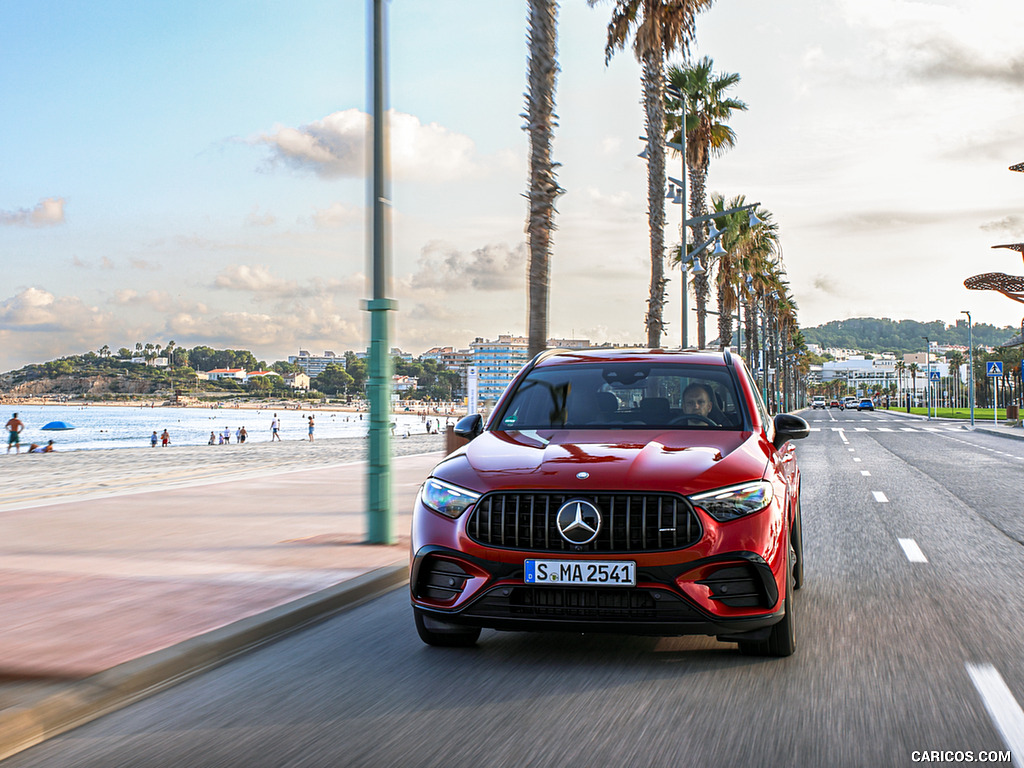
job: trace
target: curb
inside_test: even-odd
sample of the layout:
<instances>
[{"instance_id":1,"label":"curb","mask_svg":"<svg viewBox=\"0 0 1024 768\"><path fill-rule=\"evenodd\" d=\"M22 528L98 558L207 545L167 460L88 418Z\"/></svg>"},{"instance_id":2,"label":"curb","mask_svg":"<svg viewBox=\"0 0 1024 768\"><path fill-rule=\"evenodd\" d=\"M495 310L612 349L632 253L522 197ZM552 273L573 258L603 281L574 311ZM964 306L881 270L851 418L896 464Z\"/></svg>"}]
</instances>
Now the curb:
<instances>
[{"instance_id":1,"label":"curb","mask_svg":"<svg viewBox=\"0 0 1024 768\"><path fill-rule=\"evenodd\" d=\"M1010 428L1000 429L982 426L976 424L974 428L974 432L983 432L987 434L1003 437L1016 440L1024 440L1024 429L1019 433L1006 431Z\"/></svg>"},{"instance_id":2,"label":"curb","mask_svg":"<svg viewBox=\"0 0 1024 768\"><path fill-rule=\"evenodd\" d=\"M0 712L0 760L110 713L208 670L238 655L382 595L408 582L408 562L404 561L377 569L302 598L243 619L88 677L30 704L11 707Z\"/></svg>"}]
</instances>

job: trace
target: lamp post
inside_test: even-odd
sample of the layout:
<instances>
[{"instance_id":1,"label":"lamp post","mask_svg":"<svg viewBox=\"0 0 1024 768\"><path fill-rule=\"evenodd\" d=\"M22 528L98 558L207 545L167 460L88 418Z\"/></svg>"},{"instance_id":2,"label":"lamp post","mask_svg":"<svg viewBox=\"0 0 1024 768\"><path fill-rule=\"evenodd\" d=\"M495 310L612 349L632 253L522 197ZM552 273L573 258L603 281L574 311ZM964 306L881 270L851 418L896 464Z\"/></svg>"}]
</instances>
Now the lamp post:
<instances>
[{"instance_id":1,"label":"lamp post","mask_svg":"<svg viewBox=\"0 0 1024 768\"><path fill-rule=\"evenodd\" d=\"M930 354L930 342L927 336L921 336L926 342L926 365L927 369L926 380L926 395L927 417L930 421L931 415L931 377Z\"/></svg>"},{"instance_id":2,"label":"lamp post","mask_svg":"<svg viewBox=\"0 0 1024 768\"><path fill-rule=\"evenodd\" d=\"M974 427L975 411L974 382L973 353L972 322L970 311L961 311L961 313L967 315L969 326L968 325L969 333L969 393L970 415L971 426Z\"/></svg>"}]
</instances>

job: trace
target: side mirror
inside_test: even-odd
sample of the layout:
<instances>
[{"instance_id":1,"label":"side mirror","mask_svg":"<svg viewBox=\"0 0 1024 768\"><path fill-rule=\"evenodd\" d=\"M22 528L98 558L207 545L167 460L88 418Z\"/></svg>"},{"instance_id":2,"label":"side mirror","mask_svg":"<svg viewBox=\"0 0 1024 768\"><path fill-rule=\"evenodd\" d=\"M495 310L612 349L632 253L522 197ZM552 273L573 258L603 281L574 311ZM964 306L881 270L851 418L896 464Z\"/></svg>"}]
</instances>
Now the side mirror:
<instances>
[{"instance_id":1,"label":"side mirror","mask_svg":"<svg viewBox=\"0 0 1024 768\"><path fill-rule=\"evenodd\" d=\"M482 434L483 428L483 422L481 414L471 414L458 421L454 428L454 434L467 440L471 440Z\"/></svg>"},{"instance_id":2,"label":"side mirror","mask_svg":"<svg viewBox=\"0 0 1024 768\"><path fill-rule=\"evenodd\" d=\"M776 448L779 448L788 441L798 439L806 438L809 434L810 429L808 423L802 418L796 415L783 413L776 415L774 419L775 435L773 442Z\"/></svg>"}]
</instances>

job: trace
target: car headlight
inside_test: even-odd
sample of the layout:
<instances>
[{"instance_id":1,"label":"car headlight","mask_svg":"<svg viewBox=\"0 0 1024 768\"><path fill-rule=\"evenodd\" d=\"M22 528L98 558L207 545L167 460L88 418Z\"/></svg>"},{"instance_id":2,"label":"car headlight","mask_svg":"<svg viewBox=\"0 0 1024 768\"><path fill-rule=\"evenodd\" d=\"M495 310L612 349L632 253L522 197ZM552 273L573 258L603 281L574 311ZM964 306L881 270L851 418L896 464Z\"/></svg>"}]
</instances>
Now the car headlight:
<instances>
[{"instance_id":1,"label":"car headlight","mask_svg":"<svg viewBox=\"0 0 1024 768\"><path fill-rule=\"evenodd\" d=\"M429 478L422 487L420 493L420 499L425 506L453 519L459 517L465 510L479 499L481 494L445 482L434 478Z\"/></svg>"},{"instance_id":2,"label":"car headlight","mask_svg":"<svg viewBox=\"0 0 1024 768\"><path fill-rule=\"evenodd\" d=\"M757 512L768 506L773 499L774 493L772 483L763 480L724 488L688 497L694 505L702 508L717 521L725 522Z\"/></svg>"}]
</instances>

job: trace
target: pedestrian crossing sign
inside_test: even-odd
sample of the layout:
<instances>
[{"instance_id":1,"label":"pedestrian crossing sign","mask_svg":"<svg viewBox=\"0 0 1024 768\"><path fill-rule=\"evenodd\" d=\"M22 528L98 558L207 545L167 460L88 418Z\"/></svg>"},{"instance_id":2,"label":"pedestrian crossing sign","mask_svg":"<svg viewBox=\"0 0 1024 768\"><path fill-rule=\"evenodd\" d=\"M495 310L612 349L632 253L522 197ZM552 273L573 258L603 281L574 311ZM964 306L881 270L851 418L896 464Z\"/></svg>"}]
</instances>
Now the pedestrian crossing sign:
<instances>
[{"instance_id":1,"label":"pedestrian crossing sign","mask_svg":"<svg viewBox=\"0 0 1024 768\"><path fill-rule=\"evenodd\" d=\"M987 369L987 376L990 377L1002 376L1003 374L1002 362L998 361L991 361L986 363Z\"/></svg>"},{"instance_id":2,"label":"pedestrian crossing sign","mask_svg":"<svg viewBox=\"0 0 1024 768\"><path fill-rule=\"evenodd\" d=\"M936 370L929 372L929 381L940 381L941 379L940 372Z\"/></svg>"}]
</instances>

